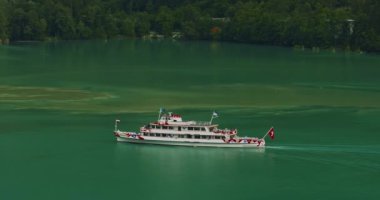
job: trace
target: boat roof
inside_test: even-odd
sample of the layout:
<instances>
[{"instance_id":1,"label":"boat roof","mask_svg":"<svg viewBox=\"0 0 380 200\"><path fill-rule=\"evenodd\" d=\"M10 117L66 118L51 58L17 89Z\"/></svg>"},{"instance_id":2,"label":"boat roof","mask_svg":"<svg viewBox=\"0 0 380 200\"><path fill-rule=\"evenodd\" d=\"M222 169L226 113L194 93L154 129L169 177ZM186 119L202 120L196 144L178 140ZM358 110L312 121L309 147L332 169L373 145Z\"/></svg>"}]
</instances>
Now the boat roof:
<instances>
[{"instance_id":1,"label":"boat roof","mask_svg":"<svg viewBox=\"0 0 380 200\"><path fill-rule=\"evenodd\" d=\"M158 125L175 126L193 127L216 127L219 125L217 124L211 124L208 122L193 121L179 122L175 122L169 121L167 122L153 122L149 124L152 125Z\"/></svg>"},{"instance_id":2,"label":"boat roof","mask_svg":"<svg viewBox=\"0 0 380 200\"><path fill-rule=\"evenodd\" d=\"M212 124L212 121L183 121L181 115L172 113L173 112L168 112L170 113L166 113L162 114L160 113L158 121L150 123L150 125L178 126L189 127L216 127L219 125L217 124Z\"/></svg>"}]
</instances>

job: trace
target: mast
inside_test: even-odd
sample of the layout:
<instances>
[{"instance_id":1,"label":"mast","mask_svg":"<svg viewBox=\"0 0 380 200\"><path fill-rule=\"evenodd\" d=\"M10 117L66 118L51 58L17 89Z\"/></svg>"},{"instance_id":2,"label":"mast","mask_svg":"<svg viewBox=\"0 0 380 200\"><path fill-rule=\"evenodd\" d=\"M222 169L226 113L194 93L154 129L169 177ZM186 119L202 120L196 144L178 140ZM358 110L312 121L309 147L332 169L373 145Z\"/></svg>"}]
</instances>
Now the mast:
<instances>
[{"instance_id":1,"label":"mast","mask_svg":"<svg viewBox=\"0 0 380 200\"><path fill-rule=\"evenodd\" d=\"M213 113L210 120L210 126L212 123L213 119L219 117L217 112L213 111Z\"/></svg>"},{"instance_id":2,"label":"mast","mask_svg":"<svg viewBox=\"0 0 380 200\"><path fill-rule=\"evenodd\" d=\"M156 121L159 121L162 113L165 112L165 109L161 107L159 111L158 120Z\"/></svg>"},{"instance_id":3,"label":"mast","mask_svg":"<svg viewBox=\"0 0 380 200\"><path fill-rule=\"evenodd\" d=\"M114 130L115 132L118 131L118 124L120 121L121 120L117 119L115 121L115 126Z\"/></svg>"}]
</instances>

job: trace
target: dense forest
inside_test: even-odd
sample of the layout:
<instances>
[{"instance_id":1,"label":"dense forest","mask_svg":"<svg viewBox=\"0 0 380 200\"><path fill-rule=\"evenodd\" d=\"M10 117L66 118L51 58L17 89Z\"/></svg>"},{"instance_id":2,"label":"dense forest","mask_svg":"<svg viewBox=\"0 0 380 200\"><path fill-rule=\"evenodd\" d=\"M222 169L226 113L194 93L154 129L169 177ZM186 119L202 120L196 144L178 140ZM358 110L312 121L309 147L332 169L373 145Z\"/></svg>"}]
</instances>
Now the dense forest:
<instances>
[{"instance_id":1,"label":"dense forest","mask_svg":"<svg viewBox=\"0 0 380 200\"><path fill-rule=\"evenodd\" d=\"M0 43L25 40L82 39L127 37L142 37L153 31L170 38L174 32L181 33L184 39L217 40L289 46L297 46L327 48L338 48L369 51L380 51L380 0L375 0L34 0L0 0Z\"/></svg>"}]
</instances>

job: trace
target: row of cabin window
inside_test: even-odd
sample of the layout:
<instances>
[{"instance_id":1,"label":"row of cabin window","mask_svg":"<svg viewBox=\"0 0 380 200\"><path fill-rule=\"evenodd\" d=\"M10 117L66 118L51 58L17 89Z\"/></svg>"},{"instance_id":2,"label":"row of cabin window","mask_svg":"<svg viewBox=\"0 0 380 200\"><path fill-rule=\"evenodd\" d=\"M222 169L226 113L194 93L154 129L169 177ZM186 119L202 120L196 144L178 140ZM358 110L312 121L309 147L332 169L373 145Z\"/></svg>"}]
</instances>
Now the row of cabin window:
<instances>
[{"instance_id":1,"label":"row of cabin window","mask_svg":"<svg viewBox=\"0 0 380 200\"><path fill-rule=\"evenodd\" d=\"M152 129L166 129L173 130L173 126L166 126L154 125L150 125ZM187 130L192 131L205 131L207 130L203 127L187 127ZM186 127L182 127L182 129L186 130Z\"/></svg>"},{"instance_id":2,"label":"row of cabin window","mask_svg":"<svg viewBox=\"0 0 380 200\"><path fill-rule=\"evenodd\" d=\"M197 139L225 139L225 137L223 136L215 136L203 135L199 135L181 134L175 134L153 133L145 133L147 132L143 133L144 136L157 137L168 137L170 138L175 137L180 138Z\"/></svg>"},{"instance_id":3,"label":"row of cabin window","mask_svg":"<svg viewBox=\"0 0 380 200\"><path fill-rule=\"evenodd\" d=\"M163 126L155 125L151 125L151 128L154 129L167 129L172 130L175 128L172 126Z\"/></svg>"}]
</instances>

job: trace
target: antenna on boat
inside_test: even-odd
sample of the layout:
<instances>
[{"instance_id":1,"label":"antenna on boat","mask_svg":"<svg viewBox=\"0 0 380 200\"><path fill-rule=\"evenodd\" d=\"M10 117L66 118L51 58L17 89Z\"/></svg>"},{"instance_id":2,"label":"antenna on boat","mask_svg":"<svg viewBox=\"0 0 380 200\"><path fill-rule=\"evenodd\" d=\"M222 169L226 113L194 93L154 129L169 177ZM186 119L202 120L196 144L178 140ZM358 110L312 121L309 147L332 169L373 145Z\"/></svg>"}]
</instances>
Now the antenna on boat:
<instances>
[{"instance_id":1,"label":"antenna on boat","mask_svg":"<svg viewBox=\"0 0 380 200\"><path fill-rule=\"evenodd\" d=\"M164 111L165 113L165 109L161 107L159 111L158 121L159 120L160 120L161 115Z\"/></svg>"},{"instance_id":2,"label":"antenna on boat","mask_svg":"<svg viewBox=\"0 0 380 200\"><path fill-rule=\"evenodd\" d=\"M213 111L213 113L211 117L210 124L211 125L212 124L212 120L215 118L219 117L217 112Z\"/></svg>"},{"instance_id":3,"label":"antenna on boat","mask_svg":"<svg viewBox=\"0 0 380 200\"><path fill-rule=\"evenodd\" d=\"M115 133L118 129L118 123L120 123L120 121L121 120L117 119L115 121Z\"/></svg>"}]
</instances>

